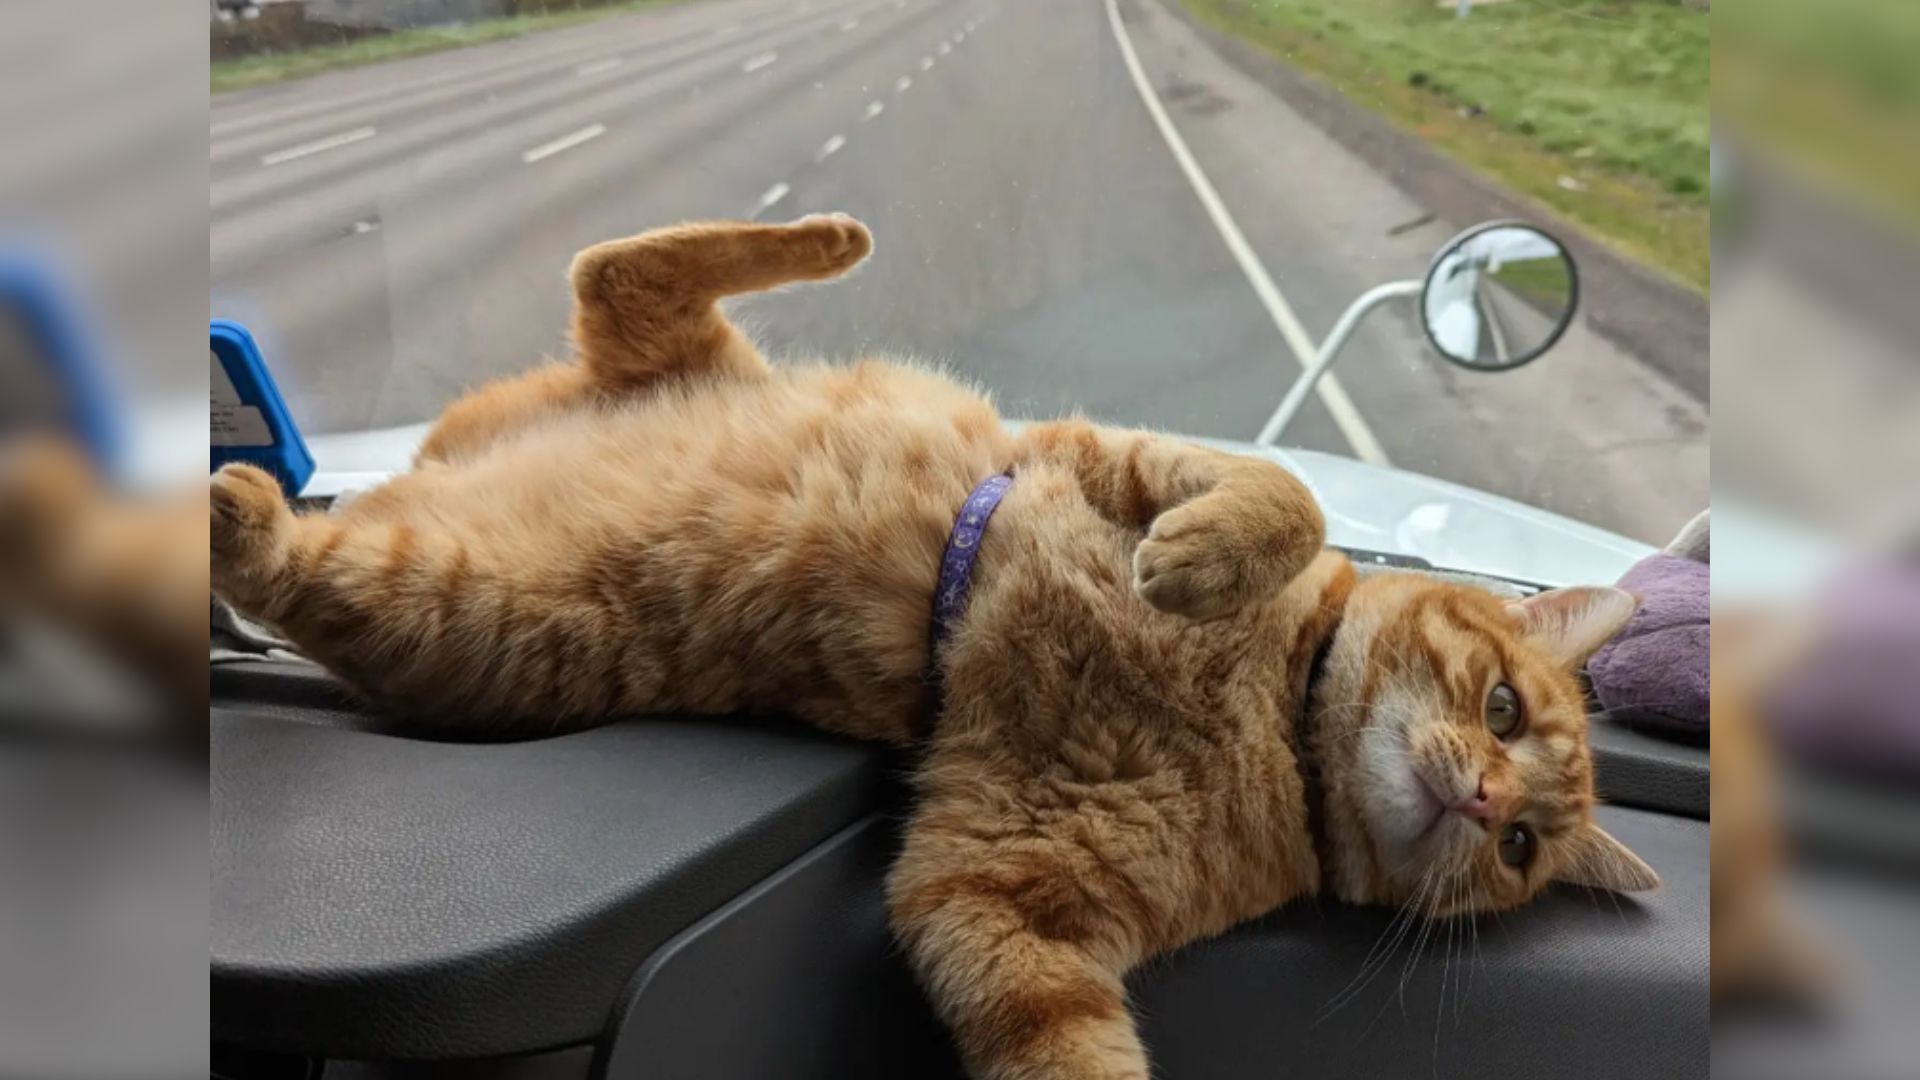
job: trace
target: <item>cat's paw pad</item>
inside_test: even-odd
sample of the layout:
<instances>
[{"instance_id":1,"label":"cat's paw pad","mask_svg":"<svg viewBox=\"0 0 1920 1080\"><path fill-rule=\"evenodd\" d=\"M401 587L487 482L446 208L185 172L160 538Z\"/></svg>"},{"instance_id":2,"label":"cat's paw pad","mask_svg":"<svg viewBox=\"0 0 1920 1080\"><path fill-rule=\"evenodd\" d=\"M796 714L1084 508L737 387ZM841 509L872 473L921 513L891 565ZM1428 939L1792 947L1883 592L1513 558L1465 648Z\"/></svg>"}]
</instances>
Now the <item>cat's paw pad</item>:
<instances>
[{"instance_id":1,"label":"cat's paw pad","mask_svg":"<svg viewBox=\"0 0 1920 1080\"><path fill-rule=\"evenodd\" d=\"M788 227L796 242L806 245L805 249L817 265L819 273L830 276L844 272L865 259L872 250L873 242L869 230L852 216L842 213L811 215L792 222Z\"/></svg>"},{"instance_id":2,"label":"cat's paw pad","mask_svg":"<svg viewBox=\"0 0 1920 1080\"><path fill-rule=\"evenodd\" d=\"M1143 600L1159 610L1201 620L1223 617L1241 608L1257 591L1247 560L1225 528L1201 515L1175 510L1159 517L1134 553L1134 590Z\"/></svg>"},{"instance_id":3,"label":"cat's paw pad","mask_svg":"<svg viewBox=\"0 0 1920 1080\"><path fill-rule=\"evenodd\" d=\"M270 549L282 524L290 515L278 483L265 471L251 465L235 463L223 466L211 479L209 489L209 537L211 550L217 560L243 562L256 553Z\"/></svg>"}]
</instances>

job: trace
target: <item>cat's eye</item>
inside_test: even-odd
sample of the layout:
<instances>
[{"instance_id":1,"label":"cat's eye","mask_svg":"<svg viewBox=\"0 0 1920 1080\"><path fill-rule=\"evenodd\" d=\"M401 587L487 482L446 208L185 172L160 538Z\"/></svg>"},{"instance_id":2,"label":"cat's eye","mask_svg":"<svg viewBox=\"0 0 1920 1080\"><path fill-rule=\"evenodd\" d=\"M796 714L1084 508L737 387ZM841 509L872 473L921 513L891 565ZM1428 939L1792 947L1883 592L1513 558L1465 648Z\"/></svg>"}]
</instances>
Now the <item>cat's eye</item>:
<instances>
[{"instance_id":1,"label":"cat's eye","mask_svg":"<svg viewBox=\"0 0 1920 1080\"><path fill-rule=\"evenodd\" d=\"M1511 686L1503 682L1496 685L1489 691L1484 708L1485 721L1489 730L1497 737L1507 742L1517 737L1524 731L1525 715L1520 699Z\"/></svg>"},{"instance_id":2,"label":"cat's eye","mask_svg":"<svg viewBox=\"0 0 1920 1080\"><path fill-rule=\"evenodd\" d=\"M1525 824L1515 822L1504 826L1499 834L1498 851L1500 861L1509 866L1523 871L1532 860L1535 849L1534 836Z\"/></svg>"}]
</instances>

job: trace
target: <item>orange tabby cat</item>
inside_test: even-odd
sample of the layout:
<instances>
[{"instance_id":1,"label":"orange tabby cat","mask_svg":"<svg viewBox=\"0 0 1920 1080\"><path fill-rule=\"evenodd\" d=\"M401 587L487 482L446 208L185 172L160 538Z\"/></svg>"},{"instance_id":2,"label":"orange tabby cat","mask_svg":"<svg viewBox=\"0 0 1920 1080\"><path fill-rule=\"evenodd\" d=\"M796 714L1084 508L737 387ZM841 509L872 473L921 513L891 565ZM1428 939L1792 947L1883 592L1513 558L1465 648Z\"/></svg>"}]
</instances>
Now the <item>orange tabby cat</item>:
<instances>
[{"instance_id":1,"label":"orange tabby cat","mask_svg":"<svg viewBox=\"0 0 1920 1080\"><path fill-rule=\"evenodd\" d=\"M889 888L892 924L973 1073L981 1078L1146 1078L1149 1066L1124 1003L1122 975L1143 960L1320 889L1360 903L1419 902L1428 912L1512 907L1555 878L1626 890L1654 886L1653 872L1595 826L1582 697L1570 672L1627 618L1634 601L1616 589L1562 589L1519 604L1410 575L1358 582L1344 557L1323 550L1324 522L1304 487L1272 464L1070 419L1007 432L982 396L935 373L887 362L771 368L715 306L721 296L844 273L871 248L863 226L840 215L781 225L693 224L593 247L574 262L577 360L479 390L446 412L411 471L330 516L293 516L263 473L229 466L211 484L214 588L243 611L271 623L378 703L444 724L552 731L644 711L780 710L830 730L919 748L918 806ZM928 612L955 512L980 480L1006 470L1015 478L981 543L966 610L933 656Z\"/></svg>"},{"instance_id":2,"label":"orange tabby cat","mask_svg":"<svg viewBox=\"0 0 1920 1080\"><path fill-rule=\"evenodd\" d=\"M17 625L47 624L75 637L143 694L135 715L116 719L153 723L192 742L205 741L208 688L202 653L207 640L202 621L206 607L205 512L197 486L155 497L135 498L110 490L77 445L57 437L37 436L0 447L0 632Z\"/></svg>"}]
</instances>

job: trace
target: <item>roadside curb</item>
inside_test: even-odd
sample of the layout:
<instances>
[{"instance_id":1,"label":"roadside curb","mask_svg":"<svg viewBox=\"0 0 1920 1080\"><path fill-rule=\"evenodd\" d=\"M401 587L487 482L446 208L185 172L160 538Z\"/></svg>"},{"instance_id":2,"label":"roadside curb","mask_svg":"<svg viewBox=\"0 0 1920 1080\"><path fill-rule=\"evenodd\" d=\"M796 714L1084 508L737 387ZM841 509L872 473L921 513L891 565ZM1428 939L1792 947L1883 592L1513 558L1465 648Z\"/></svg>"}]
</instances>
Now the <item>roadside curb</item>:
<instances>
[{"instance_id":1,"label":"roadside curb","mask_svg":"<svg viewBox=\"0 0 1920 1080\"><path fill-rule=\"evenodd\" d=\"M1281 98L1303 117L1380 172L1416 202L1442 220L1462 227L1486 219L1519 218L1541 223L1566 244L1580 263L1585 320L1594 331L1666 375L1685 393L1703 403L1710 403L1710 300L1609 249L1558 213L1475 172L1257 45L1218 30L1189 12L1183 0L1157 0L1158 6L1191 29L1227 62Z\"/></svg>"}]
</instances>

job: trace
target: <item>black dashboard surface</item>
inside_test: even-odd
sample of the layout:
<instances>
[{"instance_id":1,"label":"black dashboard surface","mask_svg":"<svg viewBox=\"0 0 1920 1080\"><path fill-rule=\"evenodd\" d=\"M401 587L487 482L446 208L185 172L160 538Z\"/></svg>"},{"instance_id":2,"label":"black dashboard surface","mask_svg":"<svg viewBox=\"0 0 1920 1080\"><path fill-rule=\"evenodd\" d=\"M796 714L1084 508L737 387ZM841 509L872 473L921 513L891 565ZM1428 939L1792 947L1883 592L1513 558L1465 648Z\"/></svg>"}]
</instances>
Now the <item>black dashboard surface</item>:
<instances>
[{"instance_id":1,"label":"black dashboard surface","mask_svg":"<svg viewBox=\"0 0 1920 1080\"><path fill-rule=\"evenodd\" d=\"M485 744L432 742L387 735L305 664L216 668L211 750L211 1036L220 1043L332 1057L419 1061L526 1053L599 1039L635 973L670 942L863 818L899 811L901 763L879 751L778 723L651 718L538 741ZM1462 1037L1451 1056L1491 1067L1573 1046L1598 1050L1630 1023L1649 1039L1582 1075L1684 1075L1705 1061L1708 856L1704 751L1595 734L1603 791L1623 806L1602 808L1603 819L1667 879L1663 890L1636 901L1568 889L1480 929L1471 986L1455 985L1443 1004L1526 1028L1505 1044ZM1270 1021L1313 1014L1358 970L1392 913L1302 903L1156 963L1134 980L1155 1056L1187 1076L1209 1059L1206 1038L1233 1038L1239 1063L1297 1061L1302 1039L1360 1070L1399 1060L1385 1047L1431 1039L1433 1030L1404 1019L1440 1009L1437 941L1399 999L1399 958L1366 996L1322 1025ZM895 964L877 902L884 852L838 895L856 895L875 963ZM1625 1074L1599 1067L1629 1059L1640 1071ZM732 974L751 985L753 963Z\"/></svg>"},{"instance_id":2,"label":"black dashboard surface","mask_svg":"<svg viewBox=\"0 0 1920 1080\"><path fill-rule=\"evenodd\" d=\"M664 940L810 849L881 801L888 765L875 750L787 727L668 719L619 724L557 738L508 744L437 744L215 707L211 725L211 1005L215 1040L329 1056L408 1059L511 1053L590 1040L632 971Z\"/></svg>"}]
</instances>

